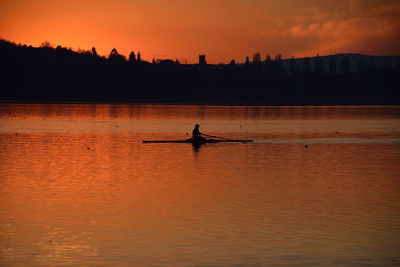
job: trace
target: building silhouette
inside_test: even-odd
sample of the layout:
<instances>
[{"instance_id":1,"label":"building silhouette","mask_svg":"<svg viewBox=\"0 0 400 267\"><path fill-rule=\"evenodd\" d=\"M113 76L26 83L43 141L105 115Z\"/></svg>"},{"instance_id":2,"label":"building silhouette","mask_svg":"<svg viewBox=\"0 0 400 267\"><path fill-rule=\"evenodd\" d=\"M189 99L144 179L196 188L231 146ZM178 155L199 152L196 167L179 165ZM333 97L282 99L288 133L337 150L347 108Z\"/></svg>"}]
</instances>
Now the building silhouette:
<instances>
[{"instance_id":1,"label":"building silhouette","mask_svg":"<svg viewBox=\"0 0 400 267\"><path fill-rule=\"evenodd\" d=\"M206 57L205 55L199 55L199 65L206 65L207 64Z\"/></svg>"}]
</instances>

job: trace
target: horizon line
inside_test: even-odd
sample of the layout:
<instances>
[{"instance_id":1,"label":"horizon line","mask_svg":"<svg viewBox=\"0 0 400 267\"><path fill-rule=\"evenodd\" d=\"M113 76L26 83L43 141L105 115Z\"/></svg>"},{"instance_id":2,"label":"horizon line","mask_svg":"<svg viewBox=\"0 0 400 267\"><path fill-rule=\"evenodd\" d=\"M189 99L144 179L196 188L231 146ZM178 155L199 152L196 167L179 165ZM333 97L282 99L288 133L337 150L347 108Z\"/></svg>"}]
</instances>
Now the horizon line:
<instances>
[{"instance_id":1,"label":"horizon line","mask_svg":"<svg viewBox=\"0 0 400 267\"><path fill-rule=\"evenodd\" d=\"M67 46L57 45L53 44L48 41L43 41L41 45L35 46L31 44L25 44L27 43L22 44L21 42L17 43L13 41L4 38L0 36L0 40L13 44L17 46L23 47L23 46L35 48L49 48L56 49L59 47L72 51L76 53L83 53L88 52L93 55L92 50L81 49L80 47L74 48L71 46ZM351 52L345 52L347 53L342 53L321 55L317 53L315 56L311 56L295 57L294 56L283 58L282 53L275 54L275 57L271 54L267 53L264 57L270 56L272 60L279 55L282 56L281 60L302 59L309 58L324 57L346 55L355 55L377 57L400 57L400 54L396 55L386 55L388 54L382 55L366 54ZM230 59L235 60L236 64L246 64L246 58L249 57L249 59L257 53L261 53L258 51L244 57L243 63L237 62L235 58ZM154 57L149 61L144 60L141 54L141 61L148 62L154 59L155 60L173 60L172 58ZM219 63L205 63L208 65L227 65L231 63L217 62ZM108 59L110 54L105 54L103 55L97 54L97 56ZM125 60L129 61L129 55L127 56L118 52L118 56L119 55L123 56ZM196 62L194 63L179 63L185 65L195 65L200 63ZM204 55L208 55L204 53L202 53L197 56ZM114 49L118 50L114 46L110 52ZM94 45L91 49L96 48ZM265 59L260 61L263 62L266 60ZM132 49L131 52L135 52ZM176 56L175 60L178 60ZM250 63L254 63L251 60ZM140 53L139 49L137 52Z\"/></svg>"}]
</instances>

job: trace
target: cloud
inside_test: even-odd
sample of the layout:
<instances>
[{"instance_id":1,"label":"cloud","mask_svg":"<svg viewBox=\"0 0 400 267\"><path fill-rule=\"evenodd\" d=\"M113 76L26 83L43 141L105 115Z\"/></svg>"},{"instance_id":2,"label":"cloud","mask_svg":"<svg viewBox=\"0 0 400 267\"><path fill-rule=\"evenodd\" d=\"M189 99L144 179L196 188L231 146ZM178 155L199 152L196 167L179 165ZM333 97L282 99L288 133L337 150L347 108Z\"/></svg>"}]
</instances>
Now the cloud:
<instances>
[{"instance_id":1,"label":"cloud","mask_svg":"<svg viewBox=\"0 0 400 267\"><path fill-rule=\"evenodd\" d=\"M277 25L273 31L261 31L259 35L269 40L276 38L281 42L291 44L285 48L290 51L292 56L312 56L316 54L356 53L377 54L375 55L388 54L400 54L400 4L374 6L364 10L363 14L351 14L348 12L335 11L329 12L317 7L308 7L298 12L291 22L284 25ZM347 5L353 9L360 11L361 0L350 0Z\"/></svg>"}]
</instances>

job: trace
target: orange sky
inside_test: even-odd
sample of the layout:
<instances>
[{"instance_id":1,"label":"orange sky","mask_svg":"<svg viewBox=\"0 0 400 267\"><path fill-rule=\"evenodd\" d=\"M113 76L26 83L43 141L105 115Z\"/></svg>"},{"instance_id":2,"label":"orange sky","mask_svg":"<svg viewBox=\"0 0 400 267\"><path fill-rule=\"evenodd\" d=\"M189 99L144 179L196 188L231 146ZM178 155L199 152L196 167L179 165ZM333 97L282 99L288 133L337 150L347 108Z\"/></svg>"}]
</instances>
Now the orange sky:
<instances>
[{"instance_id":1,"label":"orange sky","mask_svg":"<svg viewBox=\"0 0 400 267\"><path fill-rule=\"evenodd\" d=\"M201 0L67 0L0 0L0 37L7 40L38 46L46 40L53 44L88 50L95 46L99 54L108 55L114 46L121 54L128 55L131 50L140 51L144 59L150 61L153 57L178 59L184 64L198 61L198 54L205 53L209 63L229 62L232 58L241 63L247 55L251 56L259 50L264 58L267 53L274 55L281 52L284 58L342 53L362 53L380 55L400 55L400 0Z\"/></svg>"}]
</instances>

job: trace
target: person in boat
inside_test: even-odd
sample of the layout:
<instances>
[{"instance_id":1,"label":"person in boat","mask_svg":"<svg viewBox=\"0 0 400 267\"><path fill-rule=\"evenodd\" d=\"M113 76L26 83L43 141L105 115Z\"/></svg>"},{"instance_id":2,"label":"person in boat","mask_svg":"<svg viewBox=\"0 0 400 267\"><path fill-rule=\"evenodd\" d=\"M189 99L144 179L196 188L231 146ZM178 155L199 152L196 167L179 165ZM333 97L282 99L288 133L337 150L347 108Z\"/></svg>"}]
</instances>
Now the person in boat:
<instances>
[{"instance_id":1,"label":"person in boat","mask_svg":"<svg viewBox=\"0 0 400 267\"><path fill-rule=\"evenodd\" d=\"M202 141L207 140L201 136L202 134L199 130L200 125L198 124L196 124L194 130L192 132L192 139L196 141Z\"/></svg>"}]
</instances>

